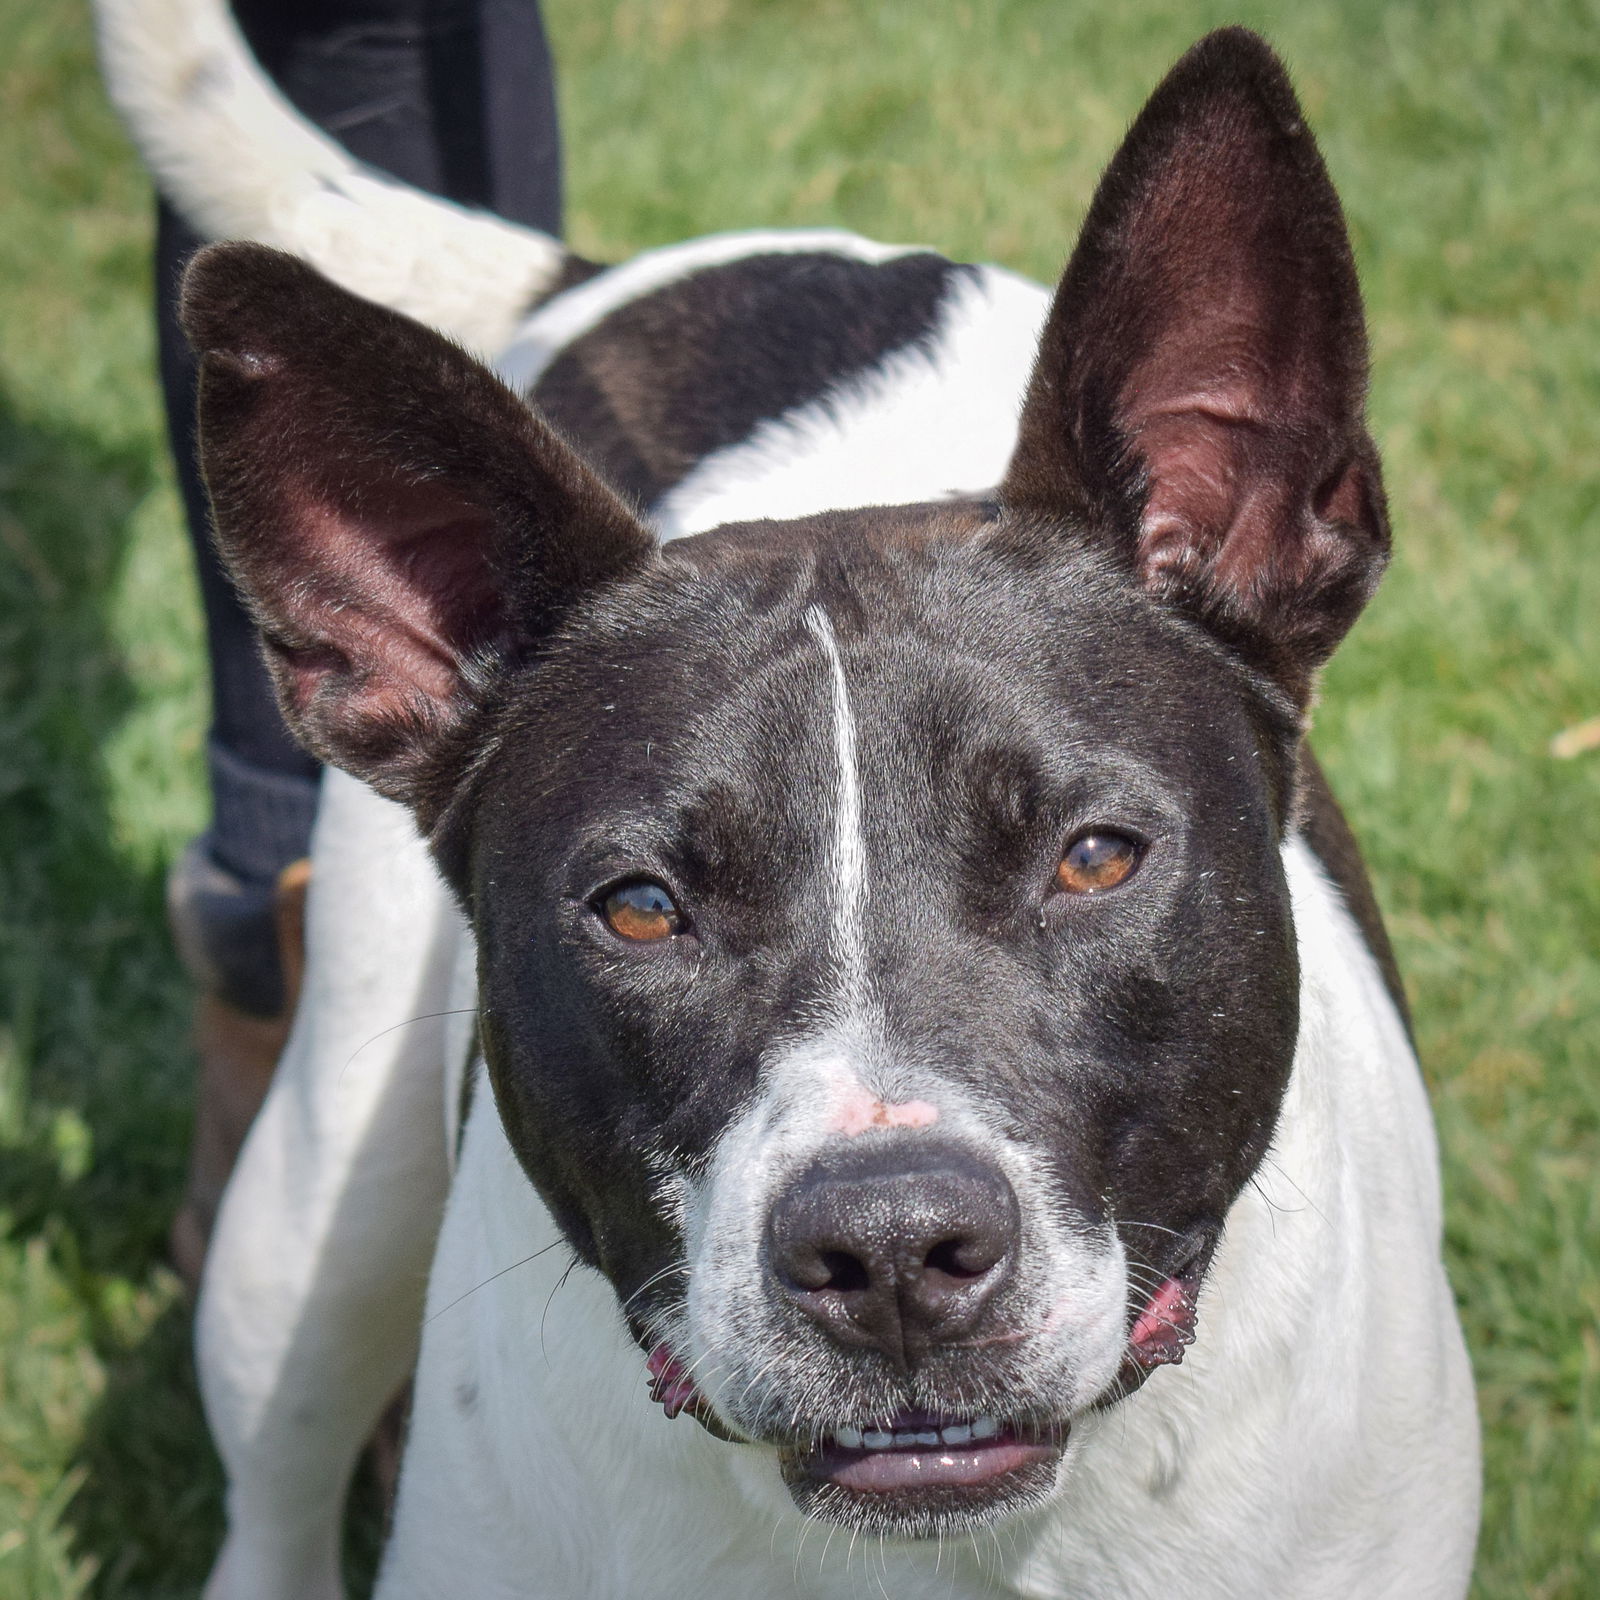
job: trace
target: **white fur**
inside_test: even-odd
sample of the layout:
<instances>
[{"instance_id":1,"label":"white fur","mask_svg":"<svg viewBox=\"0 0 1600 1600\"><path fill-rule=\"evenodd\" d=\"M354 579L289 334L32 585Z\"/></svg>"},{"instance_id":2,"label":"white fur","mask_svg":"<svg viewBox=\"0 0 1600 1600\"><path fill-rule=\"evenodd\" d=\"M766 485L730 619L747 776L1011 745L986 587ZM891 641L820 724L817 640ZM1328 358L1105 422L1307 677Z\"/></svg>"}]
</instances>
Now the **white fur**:
<instances>
[{"instance_id":1,"label":"white fur","mask_svg":"<svg viewBox=\"0 0 1600 1600\"><path fill-rule=\"evenodd\" d=\"M570 1262L511 1154L489 1096L478 1097L440 1242L418 1377L416 1416L381 1600L468 1593L475 1597L724 1597L790 1592L817 1600L922 1599L936 1570L939 1595L1222 1600L1452 1600L1465 1592L1476 1528L1477 1446L1469 1371L1440 1263L1436 1159L1420 1078L1380 976L1349 916L1301 843L1285 851L1303 960L1303 1033L1277 1139L1261 1178L1235 1205L1203 1296L1202 1334L1183 1367L1161 1372L1120 1409L1077 1425L1057 1500L996 1536L934 1549L867 1543L800 1521L765 1448L720 1444L686 1421L670 1423L648 1402L641 1363L605 1282Z\"/></svg>"},{"instance_id":2,"label":"white fur","mask_svg":"<svg viewBox=\"0 0 1600 1600\"><path fill-rule=\"evenodd\" d=\"M819 605L806 613L806 624L821 646L828 668L836 773L831 870L833 878L833 952L840 988L836 1001L845 1017L860 1015L867 1003L864 920L867 892L865 844L863 839L855 718L843 664L830 619Z\"/></svg>"},{"instance_id":3,"label":"white fur","mask_svg":"<svg viewBox=\"0 0 1600 1600\"><path fill-rule=\"evenodd\" d=\"M567 257L559 242L544 234L424 193L364 166L302 118L263 73L237 29L226 0L95 0L100 56L107 86L158 186L196 231L208 239L251 239L299 254L340 285L438 328L484 356L502 349L532 302L554 283Z\"/></svg>"},{"instance_id":4,"label":"white fur","mask_svg":"<svg viewBox=\"0 0 1600 1600\"><path fill-rule=\"evenodd\" d=\"M452 979L471 941L406 812L342 773L327 773L313 842L314 874L308 905L306 981L290 1041L221 1208L198 1314L198 1359L208 1420L229 1475L229 1534L207 1594L325 1600L340 1593L337 1553L343 1491L357 1454L414 1361L424 1285L448 1185L446 1088L449 1062L466 1057L472 1017L449 1014Z\"/></svg>"}]
</instances>

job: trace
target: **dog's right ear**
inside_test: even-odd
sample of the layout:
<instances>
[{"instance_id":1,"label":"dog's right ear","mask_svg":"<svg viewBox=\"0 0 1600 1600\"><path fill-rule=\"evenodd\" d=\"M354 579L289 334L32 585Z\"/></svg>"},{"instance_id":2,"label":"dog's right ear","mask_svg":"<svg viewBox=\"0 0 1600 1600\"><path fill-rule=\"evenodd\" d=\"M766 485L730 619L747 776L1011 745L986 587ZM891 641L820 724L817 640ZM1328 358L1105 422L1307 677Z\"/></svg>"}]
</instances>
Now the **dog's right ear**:
<instances>
[{"instance_id":1,"label":"dog's right ear","mask_svg":"<svg viewBox=\"0 0 1600 1600\"><path fill-rule=\"evenodd\" d=\"M656 544L637 518L520 399L456 345L405 317L347 293L292 256L254 245L229 243L199 253L185 280L181 318L200 359L201 455L221 550L256 615L288 723L310 750L432 818L438 760L479 707L497 671L528 653L577 601L653 560Z\"/></svg>"}]
</instances>

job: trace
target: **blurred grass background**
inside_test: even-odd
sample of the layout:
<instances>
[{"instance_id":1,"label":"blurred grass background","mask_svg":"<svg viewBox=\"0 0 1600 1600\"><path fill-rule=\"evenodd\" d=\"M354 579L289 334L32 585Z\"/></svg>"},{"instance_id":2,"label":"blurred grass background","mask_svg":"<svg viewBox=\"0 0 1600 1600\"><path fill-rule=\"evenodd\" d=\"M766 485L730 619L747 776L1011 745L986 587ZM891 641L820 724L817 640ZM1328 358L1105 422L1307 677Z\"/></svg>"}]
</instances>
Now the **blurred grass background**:
<instances>
[{"instance_id":1,"label":"blurred grass background","mask_svg":"<svg viewBox=\"0 0 1600 1600\"><path fill-rule=\"evenodd\" d=\"M718 227L836 224L1052 276L1121 131L1167 64L1206 28L1237 19L1265 30L1289 60L1349 211L1369 300L1375 356L1373 421L1387 457L1399 555L1384 590L1329 674L1318 730L1320 748L1367 848L1408 977L1446 1155L1449 1260L1477 1367L1487 1448L1486 1518L1475 1594L1481 1600L1593 1600L1600 1582L1600 751L1554 760L1551 735L1600 712L1600 11L1595 0L1354 0L1311 6L931 0L547 0L562 89L574 244L603 259ZM100 95L82 0L0 1L0 1600L196 1595L220 1528L219 1481L195 1406L183 1306L161 1258L189 1117L185 989L165 940L160 896L165 865L201 820L202 661L197 612L152 378L148 188Z\"/></svg>"}]
</instances>

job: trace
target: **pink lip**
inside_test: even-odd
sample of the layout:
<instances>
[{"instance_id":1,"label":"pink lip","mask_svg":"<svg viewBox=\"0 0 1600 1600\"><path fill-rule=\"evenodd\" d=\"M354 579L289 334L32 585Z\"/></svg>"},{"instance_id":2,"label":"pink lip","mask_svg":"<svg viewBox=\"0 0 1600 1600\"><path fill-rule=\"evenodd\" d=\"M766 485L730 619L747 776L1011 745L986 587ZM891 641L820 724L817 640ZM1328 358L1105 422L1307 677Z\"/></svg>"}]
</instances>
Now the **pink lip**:
<instances>
[{"instance_id":1,"label":"pink lip","mask_svg":"<svg viewBox=\"0 0 1600 1600\"><path fill-rule=\"evenodd\" d=\"M833 1444L822 1449L810 1469L813 1476L858 1493L887 1494L939 1487L969 1487L986 1485L1026 1467L1049 1460L1056 1452L1053 1446L1026 1442L1004 1431L993 1439L958 1447L945 1446L874 1450L846 1450Z\"/></svg>"},{"instance_id":2,"label":"pink lip","mask_svg":"<svg viewBox=\"0 0 1600 1600\"><path fill-rule=\"evenodd\" d=\"M646 1365L651 1379L651 1398L661 1405L668 1419L676 1418L683 1411L696 1415L704 1403L692 1379L668 1345L660 1343L649 1352Z\"/></svg>"},{"instance_id":3,"label":"pink lip","mask_svg":"<svg viewBox=\"0 0 1600 1600\"><path fill-rule=\"evenodd\" d=\"M1193 1286L1180 1277L1169 1277L1155 1291L1136 1320L1129 1338L1129 1356L1138 1366L1148 1369L1164 1364L1180 1364L1186 1349L1194 1342L1197 1311Z\"/></svg>"}]
</instances>

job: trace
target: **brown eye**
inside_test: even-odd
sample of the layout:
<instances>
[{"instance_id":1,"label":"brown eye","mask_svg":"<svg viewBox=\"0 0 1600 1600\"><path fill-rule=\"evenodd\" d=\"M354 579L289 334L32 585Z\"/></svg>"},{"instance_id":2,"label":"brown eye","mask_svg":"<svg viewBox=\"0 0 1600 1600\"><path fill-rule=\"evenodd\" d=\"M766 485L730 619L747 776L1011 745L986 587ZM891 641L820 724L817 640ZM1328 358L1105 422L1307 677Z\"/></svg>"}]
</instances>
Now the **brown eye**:
<instances>
[{"instance_id":1,"label":"brown eye","mask_svg":"<svg viewBox=\"0 0 1600 1600\"><path fill-rule=\"evenodd\" d=\"M654 942L668 938L682 931L685 921L665 887L653 880L639 879L620 885L605 896L600 907L601 914L614 933L625 939L636 942Z\"/></svg>"},{"instance_id":2,"label":"brown eye","mask_svg":"<svg viewBox=\"0 0 1600 1600\"><path fill-rule=\"evenodd\" d=\"M1139 844L1128 836L1110 831L1091 831L1080 836L1068 848L1057 869L1056 880L1058 887L1066 893L1083 895L1101 892L1118 886L1132 874L1139 862L1141 852Z\"/></svg>"}]
</instances>

